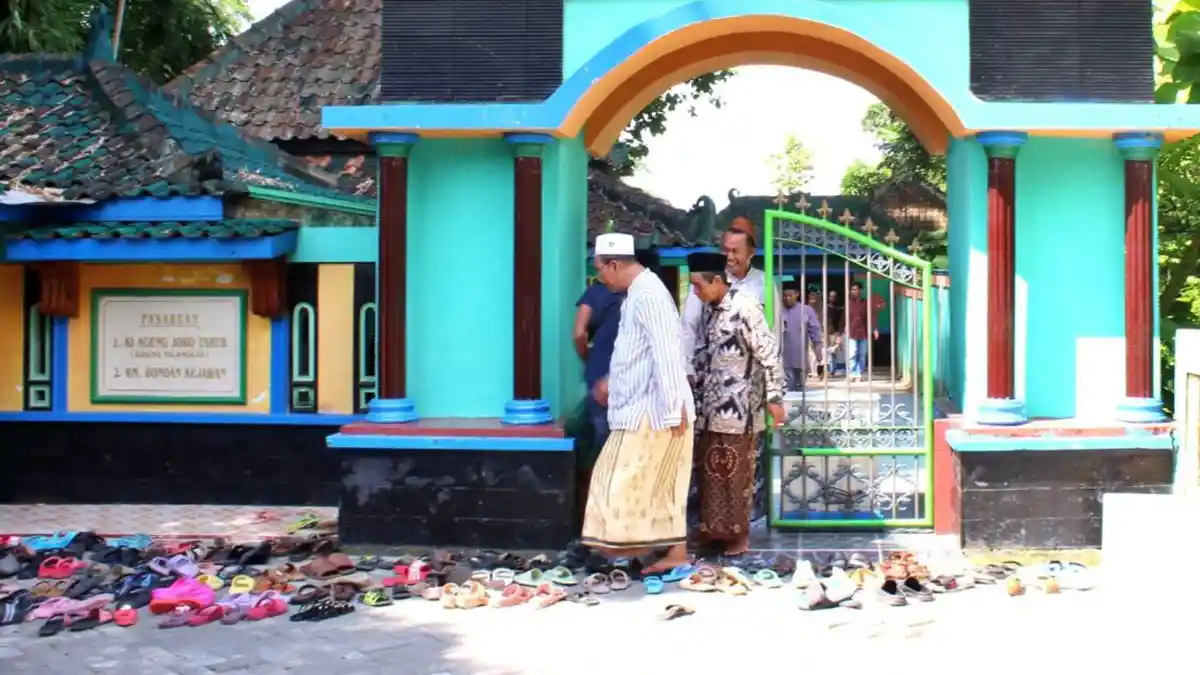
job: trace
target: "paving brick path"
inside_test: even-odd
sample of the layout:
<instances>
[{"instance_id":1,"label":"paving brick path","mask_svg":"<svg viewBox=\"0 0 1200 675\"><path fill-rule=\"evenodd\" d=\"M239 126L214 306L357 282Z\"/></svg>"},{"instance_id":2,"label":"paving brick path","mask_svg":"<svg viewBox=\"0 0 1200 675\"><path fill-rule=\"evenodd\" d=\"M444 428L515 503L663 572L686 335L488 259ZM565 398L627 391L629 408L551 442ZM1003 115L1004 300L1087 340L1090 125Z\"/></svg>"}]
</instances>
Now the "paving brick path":
<instances>
[{"instance_id":1,"label":"paving brick path","mask_svg":"<svg viewBox=\"0 0 1200 675\"><path fill-rule=\"evenodd\" d=\"M864 610L797 611L794 590L761 590L743 598L670 590L661 596L646 596L636 589L612 596L600 606L588 607L564 603L541 611L530 608L449 610L415 598L384 608L359 607L354 614L310 625L275 619L260 622L160 630L144 611L138 626L124 630L115 626L46 638L36 637L37 624L0 628L0 673L160 675L256 674L417 675L599 674L646 675L670 672L745 672L749 669L796 673L948 670L1013 674L1013 668L1036 666L1039 673L1057 667L1114 669L1124 662L1144 668L1173 662L1179 648L1195 641L1173 630L1187 610L1131 606L1106 588L1051 597L1035 592L1014 600L995 588L981 588L941 597L934 603L893 609L869 604ZM695 615L664 623L655 615L670 602L684 602L698 610Z\"/></svg>"}]
</instances>

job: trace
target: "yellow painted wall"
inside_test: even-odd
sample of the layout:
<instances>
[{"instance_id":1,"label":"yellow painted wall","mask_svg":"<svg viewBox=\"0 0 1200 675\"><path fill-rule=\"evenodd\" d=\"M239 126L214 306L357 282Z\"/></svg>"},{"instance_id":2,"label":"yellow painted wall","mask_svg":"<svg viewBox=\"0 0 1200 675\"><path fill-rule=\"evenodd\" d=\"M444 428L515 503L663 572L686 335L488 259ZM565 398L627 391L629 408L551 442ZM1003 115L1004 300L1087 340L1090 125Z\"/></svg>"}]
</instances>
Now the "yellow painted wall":
<instances>
[{"instance_id":1,"label":"yellow painted wall","mask_svg":"<svg viewBox=\"0 0 1200 675\"><path fill-rule=\"evenodd\" d=\"M24 358L25 347L24 314L24 268L20 265L0 265L0 411L10 412L23 410Z\"/></svg>"},{"instance_id":2,"label":"yellow painted wall","mask_svg":"<svg viewBox=\"0 0 1200 675\"><path fill-rule=\"evenodd\" d=\"M317 312L317 344L318 412L347 414L354 413L354 363L354 264L321 264L318 269Z\"/></svg>"},{"instance_id":3,"label":"yellow painted wall","mask_svg":"<svg viewBox=\"0 0 1200 675\"><path fill-rule=\"evenodd\" d=\"M91 367L91 319L92 289L249 289L249 281L240 264L138 264L134 265L84 265L81 269L81 296L79 317L71 321L69 327L69 354L68 407L70 411L222 412L226 413L241 412L266 413L270 411L271 327L268 319L251 314L247 306L246 405L128 404L93 404L90 399Z\"/></svg>"}]
</instances>

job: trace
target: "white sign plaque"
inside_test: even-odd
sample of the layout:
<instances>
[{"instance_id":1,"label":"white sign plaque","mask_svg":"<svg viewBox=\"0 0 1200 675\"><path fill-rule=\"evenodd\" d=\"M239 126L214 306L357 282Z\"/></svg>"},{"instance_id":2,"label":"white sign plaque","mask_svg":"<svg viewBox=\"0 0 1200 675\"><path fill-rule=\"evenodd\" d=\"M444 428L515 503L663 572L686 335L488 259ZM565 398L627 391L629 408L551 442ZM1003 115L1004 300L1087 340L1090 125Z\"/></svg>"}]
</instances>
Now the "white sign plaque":
<instances>
[{"instance_id":1,"label":"white sign plaque","mask_svg":"<svg viewBox=\"0 0 1200 675\"><path fill-rule=\"evenodd\" d=\"M93 294L92 330L93 346L92 402L220 403L240 404L245 402L245 352L246 294L242 291L113 291L95 290Z\"/></svg>"}]
</instances>

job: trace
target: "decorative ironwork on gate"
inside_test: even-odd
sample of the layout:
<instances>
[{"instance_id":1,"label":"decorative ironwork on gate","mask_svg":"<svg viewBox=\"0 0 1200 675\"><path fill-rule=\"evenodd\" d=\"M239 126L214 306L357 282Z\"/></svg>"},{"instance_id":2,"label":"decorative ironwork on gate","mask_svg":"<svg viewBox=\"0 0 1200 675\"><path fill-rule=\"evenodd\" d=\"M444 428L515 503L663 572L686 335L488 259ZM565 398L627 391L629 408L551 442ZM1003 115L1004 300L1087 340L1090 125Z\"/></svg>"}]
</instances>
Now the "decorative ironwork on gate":
<instances>
[{"instance_id":1,"label":"decorative ironwork on gate","mask_svg":"<svg viewBox=\"0 0 1200 675\"><path fill-rule=\"evenodd\" d=\"M803 336L810 351L798 366L793 349L785 428L772 434L769 446L770 524L777 527L928 527L933 523L932 436L934 385L932 311L932 264L893 248L898 238L890 231L882 243L873 238L875 228L868 218L861 234L851 227L856 218L847 212L837 224L798 213L769 209L765 215L765 273L778 283L787 274L793 281L785 287L798 293L800 303L812 305L823 332L819 338ZM776 284L768 284L766 304L770 324L782 319L776 315ZM785 316L802 316L807 310L787 309Z\"/></svg>"}]
</instances>

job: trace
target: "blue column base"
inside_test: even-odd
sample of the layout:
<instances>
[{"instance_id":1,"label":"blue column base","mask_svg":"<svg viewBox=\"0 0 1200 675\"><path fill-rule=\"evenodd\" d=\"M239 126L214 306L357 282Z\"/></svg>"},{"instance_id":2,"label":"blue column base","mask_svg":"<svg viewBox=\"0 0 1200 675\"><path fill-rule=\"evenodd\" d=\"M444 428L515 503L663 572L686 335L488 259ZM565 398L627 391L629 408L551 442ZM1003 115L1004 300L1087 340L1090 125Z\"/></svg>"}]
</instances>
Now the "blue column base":
<instances>
[{"instance_id":1,"label":"blue column base","mask_svg":"<svg viewBox=\"0 0 1200 675\"><path fill-rule=\"evenodd\" d=\"M419 418L415 410L415 406L412 400L407 398L397 399L382 399L376 398L369 402L366 422L383 424L394 423L409 423L417 421Z\"/></svg>"},{"instance_id":2,"label":"blue column base","mask_svg":"<svg viewBox=\"0 0 1200 675\"><path fill-rule=\"evenodd\" d=\"M1157 423L1168 421L1168 417L1163 411L1161 402L1153 398L1125 398L1118 404L1116 412L1116 419L1121 422L1138 424Z\"/></svg>"},{"instance_id":3,"label":"blue column base","mask_svg":"<svg viewBox=\"0 0 1200 675\"><path fill-rule=\"evenodd\" d=\"M987 399L979 406L975 421L980 424L994 426L1016 426L1028 422L1022 401L1014 399Z\"/></svg>"},{"instance_id":4,"label":"blue column base","mask_svg":"<svg viewBox=\"0 0 1200 675\"><path fill-rule=\"evenodd\" d=\"M547 424L553 422L553 418L550 412L549 402L539 399L531 400L513 400L506 403L504 413L501 419L502 423L512 425L534 425Z\"/></svg>"}]
</instances>

